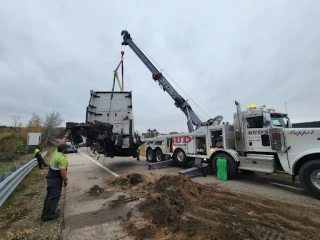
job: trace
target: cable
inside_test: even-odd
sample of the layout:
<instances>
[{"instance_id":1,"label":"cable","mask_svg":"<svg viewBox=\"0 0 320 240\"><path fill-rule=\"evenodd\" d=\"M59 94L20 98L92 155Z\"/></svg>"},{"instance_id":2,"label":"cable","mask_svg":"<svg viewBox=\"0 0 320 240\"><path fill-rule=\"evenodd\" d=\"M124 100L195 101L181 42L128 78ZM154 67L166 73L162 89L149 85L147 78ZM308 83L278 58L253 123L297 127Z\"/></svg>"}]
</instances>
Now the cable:
<instances>
[{"instance_id":1,"label":"cable","mask_svg":"<svg viewBox=\"0 0 320 240\"><path fill-rule=\"evenodd\" d=\"M174 81L172 77L165 71L164 71L158 63L143 49L140 45L135 42L135 43L151 60L161 69L161 73L163 71L181 90L192 102L194 102L195 105L209 118L211 117L195 102L182 88L181 88L178 83Z\"/></svg>"},{"instance_id":2,"label":"cable","mask_svg":"<svg viewBox=\"0 0 320 240\"><path fill-rule=\"evenodd\" d=\"M114 90L115 85L115 81L116 75L114 74L113 84L111 97L110 102L109 112L108 117L108 121L109 123L111 112L112 103Z\"/></svg>"}]
</instances>

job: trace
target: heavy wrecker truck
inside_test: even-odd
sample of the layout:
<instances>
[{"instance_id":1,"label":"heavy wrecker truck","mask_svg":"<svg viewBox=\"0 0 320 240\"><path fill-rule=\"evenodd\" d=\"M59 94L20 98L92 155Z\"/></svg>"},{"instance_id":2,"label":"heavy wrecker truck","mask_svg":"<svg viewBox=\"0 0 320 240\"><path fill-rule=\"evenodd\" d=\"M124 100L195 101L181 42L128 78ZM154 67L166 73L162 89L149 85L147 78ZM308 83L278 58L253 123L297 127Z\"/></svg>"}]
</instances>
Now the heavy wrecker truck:
<instances>
[{"instance_id":1,"label":"heavy wrecker truck","mask_svg":"<svg viewBox=\"0 0 320 240\"><path fill-rule=\"evenodd\" d=\"M246 110L242 110L240 104L235 100L236 111L233 115L233 124L222 122L223 117L219 115L215 119L210 119L206 122L202 122L189 105L176 91L165 78L154 66L139 48L134 43L128 31L122 31L123 45L128 45L152 73L153 79L175 100L175 105L183 111L187 118L189 134L180 134L164 135L146 139L146 151L147 161L161 162L170 157L175 165L185 165L192 160L207 164L212 167L213 171L217 173L217 159L221 157L227 159L227 179L231 179L236 176L239 170L250 172L273 173L279 171L283 171L291 175L294 182L297 175L302 186L314 196L320 200L320 128L293 128L287 114L278 112L274 109L266 109L265 106L257 107L253 104L248 106Z\"/></svg>"}]
</instances>

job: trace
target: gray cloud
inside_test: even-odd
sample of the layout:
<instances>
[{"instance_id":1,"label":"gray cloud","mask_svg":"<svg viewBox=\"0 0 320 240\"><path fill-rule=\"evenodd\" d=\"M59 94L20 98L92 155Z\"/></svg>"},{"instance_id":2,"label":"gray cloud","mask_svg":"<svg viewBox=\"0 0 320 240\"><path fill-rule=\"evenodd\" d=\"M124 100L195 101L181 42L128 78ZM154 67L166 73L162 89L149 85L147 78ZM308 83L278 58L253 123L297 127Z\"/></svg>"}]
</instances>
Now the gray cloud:
<instances>
[{"instance_id":1,"label":"gray cloud","mask_svg":"<svg viewBox=\"0 0 320 240\"><path fill-rule=\"evenodd\" d=\"M220 114L228 121L232 121L232 115L235 110L234 99L239 100L245 106L252 103L274 107L281 111L285 111L285 101L293 122L319 120L320 116L319 93L320 31L317 25L320 21L320 3L316 1L228 1L149 1L145 0L133 1L45 1L35 0L33 1L0 1L0 105L1 113L0 124L10 124L12 115L20 116L25 124L35 111L43 116L53 110L60 111L65 121L85 121L85 108L89 102L89 89L110 91L112 87L113 71L120 59L121 42L120 30L127 29L131 34L134 41L151 55L154 59L210 117ZM183 113L175 107L172 100L151 78L151 74L131 50L127 46L125 56L125 90L133 92L134 111L136 128L142 132L149 128L155 128L162 132L177 131L187 131L186 119ZM194 110L205 119L209 118L177 87L178 92L189 101Z\"/></svg>"}]
</instances>

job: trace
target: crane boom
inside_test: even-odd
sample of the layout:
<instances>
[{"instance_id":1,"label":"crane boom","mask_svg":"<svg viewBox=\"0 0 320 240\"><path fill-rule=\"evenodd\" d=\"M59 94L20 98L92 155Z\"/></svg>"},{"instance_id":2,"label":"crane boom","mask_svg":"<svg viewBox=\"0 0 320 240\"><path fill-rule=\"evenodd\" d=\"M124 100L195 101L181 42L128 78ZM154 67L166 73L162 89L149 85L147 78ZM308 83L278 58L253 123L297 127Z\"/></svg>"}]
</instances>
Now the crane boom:
<instances>
[{"instance_id":1,"label":"crane boom","mask_svg":"<svg viewBox=\"0 0 320 240\"><path fill-rule=\"evenodd\" d=\"M193 125L197 126L196 127L216 124L220 124L223 117L219 115L215 119L210 119L206 122L202 122L195 112L194 112L189 104L173 87L162 74L151 62L145 55L136 45L132 40L129 32L124 29L121 33L122 37L123 35L123 40L122 45L128 45L152 73L152 76L155 81L158 82L162 89L168 93L174 101L175 106L181 109L184 114L186 115L187 119L187 124L189 132L195 131Z\"/></svg>"}]
</instances>

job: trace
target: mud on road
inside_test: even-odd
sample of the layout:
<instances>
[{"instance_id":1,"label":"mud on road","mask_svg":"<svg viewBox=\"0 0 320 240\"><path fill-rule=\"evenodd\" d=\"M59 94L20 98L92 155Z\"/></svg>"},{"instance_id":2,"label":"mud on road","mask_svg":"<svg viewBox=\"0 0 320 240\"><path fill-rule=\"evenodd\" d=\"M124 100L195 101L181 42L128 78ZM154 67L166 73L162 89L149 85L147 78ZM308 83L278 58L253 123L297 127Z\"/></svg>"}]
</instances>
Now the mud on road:
<instances>
[{"instance_id":1,"label":"mud on road","mask_svg":"<svg viewBox=\"0 0 320 240\"><path fill-rule=\"evenodd\" d=\"M123 177L109 179L105 181L106 187L129 193L133 198L145 200L136 205L146 221L140 221L131 217L129 211L127 219L122 220L123 228L128 234L136 239L252 239L320 239L320 210L312 206L308 207L271 200L256 196L250 196L238 193L215 186L207 186L194 182L183 176L164 175L156 178L150 176L133 173ZM125 204L120 198L117 204Z\"/></svg>"}]
</instances>

